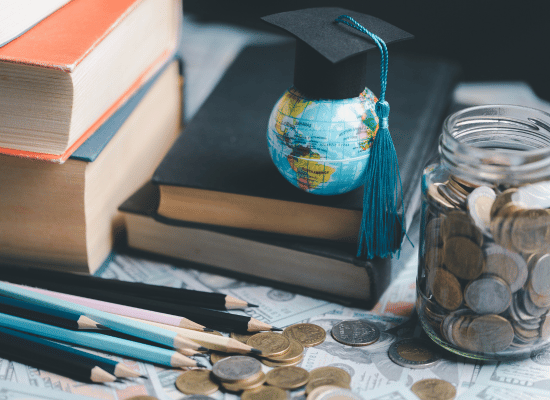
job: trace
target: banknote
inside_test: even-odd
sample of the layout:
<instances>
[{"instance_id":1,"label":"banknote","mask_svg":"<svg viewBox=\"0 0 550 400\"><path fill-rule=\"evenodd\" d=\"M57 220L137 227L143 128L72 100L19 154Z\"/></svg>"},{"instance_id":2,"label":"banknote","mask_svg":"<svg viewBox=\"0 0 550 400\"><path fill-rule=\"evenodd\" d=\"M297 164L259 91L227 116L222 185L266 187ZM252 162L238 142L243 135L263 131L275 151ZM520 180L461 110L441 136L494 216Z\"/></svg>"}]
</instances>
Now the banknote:
<instances>
[{"instance_id":1,"label":"banknote","mask_svg":"<svg viewBox=\"0 0 550 400\"><path fill-rule=\"evenodd\" d=\"M508 387L490 386L477 384L472 386L469 390L458 396L456 400L470 400L474 399L479 400L550 400L550 394L534 393L525 391L522 389L517 389Z\"/></svg>"},{"instance_id":2,"label":"banknote","mask_svg":"<svg viewBox=\"0 0 550 400\"><path fill-rule=\"evenodd\" d=\"M93 397L84 396L45 388L19 384L3 380L0 380L0 399L5 400L93 400Z\"/></svg>"}]
</instances>

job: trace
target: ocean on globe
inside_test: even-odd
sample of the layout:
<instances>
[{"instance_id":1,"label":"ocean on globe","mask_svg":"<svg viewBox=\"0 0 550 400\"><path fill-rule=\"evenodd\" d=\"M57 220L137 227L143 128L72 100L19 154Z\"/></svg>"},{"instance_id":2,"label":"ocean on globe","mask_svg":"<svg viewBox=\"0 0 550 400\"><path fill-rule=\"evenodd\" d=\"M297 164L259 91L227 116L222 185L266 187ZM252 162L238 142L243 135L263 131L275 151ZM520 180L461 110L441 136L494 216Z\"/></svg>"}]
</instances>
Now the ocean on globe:
<instances>
[{"instance_id":1,"label":"ocean on globe","mask_svg":"<svg viewBox=\"0 0 550 400\"><path fill-rule=\"evenodd\" d=\"M376 96L367 88L358 97L339 100L312 100L305 97L295 88L291 87L282 96L276 104L270 116L267 133L268 145L272 160L284 177L295 186L307 192L322 195L333 195L345 193L361 186L364 182L363 177L373 141L378 130L378 118L375 113Z\"/></svg>"}]
</instances>

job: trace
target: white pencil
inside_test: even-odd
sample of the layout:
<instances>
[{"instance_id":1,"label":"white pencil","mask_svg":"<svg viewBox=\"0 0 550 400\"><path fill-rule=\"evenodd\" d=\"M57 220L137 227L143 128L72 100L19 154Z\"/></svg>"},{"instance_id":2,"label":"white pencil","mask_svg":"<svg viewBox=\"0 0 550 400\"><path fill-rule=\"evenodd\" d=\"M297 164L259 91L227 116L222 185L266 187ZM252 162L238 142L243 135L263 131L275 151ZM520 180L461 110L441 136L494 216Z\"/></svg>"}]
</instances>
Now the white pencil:
<instances>
[{"instance_id":1,"label":"white pencil","mask_svg":"<svg viewBox=\"0 0 550 400\"><path fill-rule=\"evenodd\" d=\"M162 328L141 323L127 318L73 303L27 289L28 288L0 281L0 295L27 301L31 303L53 308L58 310L76 312L88 317L112 330L130 335L174 348L185 347L188 342L181 339L190 339L181 336L174 332Z\"/></svg>"}]
</instances>

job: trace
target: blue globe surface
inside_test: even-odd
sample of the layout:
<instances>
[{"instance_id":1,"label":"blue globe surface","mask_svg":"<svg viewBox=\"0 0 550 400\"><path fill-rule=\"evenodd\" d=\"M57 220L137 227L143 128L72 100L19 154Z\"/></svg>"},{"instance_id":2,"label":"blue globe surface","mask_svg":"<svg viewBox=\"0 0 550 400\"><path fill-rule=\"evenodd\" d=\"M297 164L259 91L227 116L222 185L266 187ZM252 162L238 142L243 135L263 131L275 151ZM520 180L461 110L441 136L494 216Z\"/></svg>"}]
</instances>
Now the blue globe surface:
<instances>
[{"instance_id":1,"label":"blue globe surface","mask_svg":"<svg viewBox=\"0 0 550 400\"><path fill-rule=\"evenodd\" d=\"M363 175L370 153L370 149L378 129L378 118L375 112L375 104L378 100L368 88L357 97L340 100L312 100L305 97L295 88L291 87L282 96L276 104L270 116L267 133L268 145L272 160L285 178L295 186L310 193L322 195L333 195L348 192L364 184Z\"/></svg>"}]
</instances>

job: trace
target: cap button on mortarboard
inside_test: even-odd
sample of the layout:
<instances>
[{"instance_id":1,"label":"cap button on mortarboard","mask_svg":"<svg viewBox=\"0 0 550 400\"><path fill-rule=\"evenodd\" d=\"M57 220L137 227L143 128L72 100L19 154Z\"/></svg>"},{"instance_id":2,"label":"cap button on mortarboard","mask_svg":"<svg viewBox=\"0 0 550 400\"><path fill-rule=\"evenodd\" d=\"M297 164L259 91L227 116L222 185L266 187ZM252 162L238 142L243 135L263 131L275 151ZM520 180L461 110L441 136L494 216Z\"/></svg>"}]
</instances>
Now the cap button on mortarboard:
<instances>
[{"instance_id":1,"label":"cap button on mortarboard","mask_svg":"<svg viewBox=\"0 0 550 400\"><path fill-rule=\"evenodd\" d=\"M367 51L378 48L382 53L382 77L387 75L387 44L413 38L411 34L375 17L339 8L326 7L305 9L266 16L263 20L292 34L297 39L294 78L294 85L278 101L271 115L268 131L268 141L272 158L283 175L294 185L310 193L326 195L344 193L365 184L362 225L359 236L359 254L370 257L390 255L397 250L395 236L397 229L402 236L403 224L395 210L401 188L395 151L388 129L389 106L384 97L386 80L381 81L382 89L379 103L371 91L366 88Z\"/></svg>"}]
</instances>

